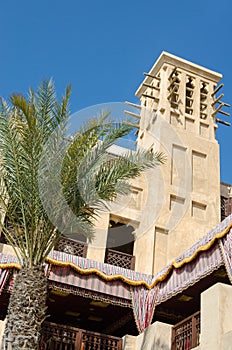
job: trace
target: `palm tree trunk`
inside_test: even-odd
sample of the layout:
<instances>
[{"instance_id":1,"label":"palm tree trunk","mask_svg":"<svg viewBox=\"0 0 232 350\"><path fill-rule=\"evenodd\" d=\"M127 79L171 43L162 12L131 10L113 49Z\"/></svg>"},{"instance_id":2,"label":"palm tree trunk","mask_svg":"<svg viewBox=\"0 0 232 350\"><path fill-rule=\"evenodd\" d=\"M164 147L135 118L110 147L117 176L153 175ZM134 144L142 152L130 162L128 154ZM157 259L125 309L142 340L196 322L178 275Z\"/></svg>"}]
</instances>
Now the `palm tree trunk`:
<instances>
[{"instance_id":1,"label":"palm tree trunk","mask_svg":"<svg viewBox=\"0 0 232 350\"><path fill-rule=\"evenodd\" d=\"M41 325L46 316L47 280L42 269L36 266L29 268L23 267L16 276L12 293L10 299L5 330L3 340L2 350L20 350L24 349L31 350L39 350L38 346L41 332Z\"/></svg>"}]
</instances>

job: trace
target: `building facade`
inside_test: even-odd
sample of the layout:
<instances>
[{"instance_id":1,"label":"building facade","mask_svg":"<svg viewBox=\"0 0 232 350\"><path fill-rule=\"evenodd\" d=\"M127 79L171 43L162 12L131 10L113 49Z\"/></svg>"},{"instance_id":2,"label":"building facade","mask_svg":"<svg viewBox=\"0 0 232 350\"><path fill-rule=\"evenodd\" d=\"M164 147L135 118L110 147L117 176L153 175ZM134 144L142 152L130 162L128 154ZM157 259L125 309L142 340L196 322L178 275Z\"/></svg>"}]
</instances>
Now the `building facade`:
<instances>
[{"instance_id":1,"label":"building facade","mask_svg":"<svg viewBox=\"0 0 232 350\"><path fill-rule=\"evenodd\" d=\"M165 153L165 164L153 170L148 171L132 182L132 193L128 198L118 199L109 212L102 213L96 223L96 237L93 243L62 239L47 260L46 271L49 280L48 321L44 326L41 349L93 350L115 350L188 349L198 346L202 349L228 349L231 328L228 313L221 310L232 303L230 257L227 253L230 249L231 219L231 185L220 184L220 169L219 146L215 135L219 124L229 124L218 115L228 116L228 104L222 101L221 84L222 75L163 51L135 93L140 103L126 103L126 115L132 119L137 131L136 148ZM3 327L13 274L17 267L17 261L8 245L1 243L1 318ZM221 318L224 329L216 333L209 330L210 309L215 296L219 304L212 316L215 320ZM118 147L113 147L110 151L114 157L124 151ZM215 344L208 347L207 343L213 335ZM183 332L183 320L188 330Z\"/></svg>"}]
</instances>

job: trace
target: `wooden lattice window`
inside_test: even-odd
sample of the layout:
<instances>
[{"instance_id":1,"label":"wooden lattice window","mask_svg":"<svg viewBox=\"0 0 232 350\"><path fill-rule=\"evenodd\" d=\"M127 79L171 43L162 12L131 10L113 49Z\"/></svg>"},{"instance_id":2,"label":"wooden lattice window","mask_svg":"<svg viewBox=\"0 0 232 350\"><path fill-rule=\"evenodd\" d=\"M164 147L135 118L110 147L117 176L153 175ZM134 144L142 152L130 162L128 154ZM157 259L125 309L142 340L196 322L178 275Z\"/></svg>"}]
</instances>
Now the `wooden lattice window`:
<instances>
[{"instance_id":1,"label":"wooden lattice window","mask_svg":"<svg viewBox=\"0 0 232 350\"><path fill-rule=\"evenodd\" d=\"M135 266L135 257L132 255L124 253L111 249L107 249L106 252L105 258L105 262L112 265L119 266L123 268L134 270Z\"/></svg>"},{"instance_id":2,"label":"wooden lattice window","mask_svg":"<svg viewBox=\"0 0 232 350\"><path fill-rule=\"evenodd\" d=\"M172 330L172 345L171 350L189 350L194 348L198 346L199 345L200 333L200 312L198 312L194 314L175 325Z\"/></svg>"},{"instance_id":3,"label":"wooden lattice window","mask_svg":"<svg viewBox=\"0 0 232 350\"><path fill-rule=\"evenodd\" d=\"M60 325L53 323L48 322L44 322L42 329L42 334L40 342L40 349L47 350L86 350L122 350L122 339L115 337L102 334L94 332L84 330L72 327Z\"/></svg>"},{"instance_id":4,"label":"wooden lattice window","mask_svg":"<svg viewBox=\"0 0 232 350\"><path fill-rule=\"evenodd\" d=\"M64 237L60 239L60 240L55 247L55 251L56 250L70 254L83 257L85 258L87 254L87 243L75 240L69 239Z\"/></svg>"}]
</instances>

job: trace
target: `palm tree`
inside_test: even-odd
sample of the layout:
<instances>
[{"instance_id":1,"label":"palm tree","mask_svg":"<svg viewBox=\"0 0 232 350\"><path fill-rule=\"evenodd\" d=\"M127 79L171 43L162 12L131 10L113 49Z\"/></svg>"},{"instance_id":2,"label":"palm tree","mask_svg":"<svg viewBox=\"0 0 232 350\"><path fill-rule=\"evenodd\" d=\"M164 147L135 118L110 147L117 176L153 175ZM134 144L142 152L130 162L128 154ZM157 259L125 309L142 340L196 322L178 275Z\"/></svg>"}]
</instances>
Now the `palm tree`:
<instances>
[{"instance_id":1,"label":"palm tree","mask_svg":"<svg viewBox=\"0 0 232 350\"><path fill-rule=\"evenodd\" d=\"M44 275L44 265L47 256L63 234L71 234L78 232L86 236L91 241L94 235L93 221L99 209L103 209L106 202L114 200L118 194L126 195L131 190L127 180L140 175L142 171L153 167L163 162L162 154L153 154L147 151L130 152L122 157L115 157L109 156L108 149L117 139L124 136L131 131L131 127L124 123L112 125L105 114L86 123L72 138L67 135L67 129L66 125L69 117L69 111L70 85L66 89L64 97L59 101L56 97L53 81L43 81L35 93L31 88L28 99L18 93L11 96L9 105L2 99L0 105L0 160L1 190L0 197L2 209L6 214L9 224L2 227L6 239L11 244L20 263L21 269L15 277L13 290L10 299L4 336L3 349L9 349L8 345L15 349L38 349L41 325L46 316L47 281Z\"/></svg>"}]
</instances>

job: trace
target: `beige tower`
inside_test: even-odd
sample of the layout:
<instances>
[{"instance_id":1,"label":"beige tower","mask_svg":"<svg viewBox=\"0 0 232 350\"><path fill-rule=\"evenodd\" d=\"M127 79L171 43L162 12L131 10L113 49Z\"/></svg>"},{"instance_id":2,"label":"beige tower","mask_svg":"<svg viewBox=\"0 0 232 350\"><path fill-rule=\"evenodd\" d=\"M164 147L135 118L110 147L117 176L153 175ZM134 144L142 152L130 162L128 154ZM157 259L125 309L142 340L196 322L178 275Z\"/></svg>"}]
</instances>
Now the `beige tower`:
<instances>
[{"instance_id":1,"label":"beige tower","mask_svg":"<svg viewBox=\"0 0 232 350\"><path fill-rule=\"evenodd\" d=\"M136 270L154 274L196 241L220 221L220 174L219 146L215 136L218 121L223 122L215 118L218 112L229 115L220 109L228 104L221 102L222 94L218 93L223 84L217 87L222 75L167 53L163 52L158 59L138 89L135 95L141 100L139 129L137 143L138 147L164 152L167 158L166 163L155 171L149 173L146 191L148 191L146 202L141 218L134 250L136 258Z\"/></svg>"},{"instance_id":2,"label":"beige tower","mask_svg":"<svg viewBox=\"0 0 232 350\"><path fill-rule=\"evenodd\" d=\"M219 123L229 124L216 118L217 113L228 115L222 108L228 105L220 100L223 96L219 91L223 85L217 85L221 79L222 75L167 53L163 52L145 78L136 93L142 104L126 103L135 109L125 112L138 120L138 130L137 147L148 149L152 152L161 150L166 156L165 164L147 172L133 182L131 198L123 198L122 202L112 208L111 212L105 213L97 223L97 230L96 239L88 248L88 258L118 264L117 259L126 258L114 251L135 255L135 271L153 274L159 271L204 235L220 221L220 172L219 145L214 135ZM116 232L114 238L110 233L111 226L132 229L133 236L125 230L122 236ZM109 237L112 241L119 242L112 247L113 260L108 260L105 248L109 241ZM129 240L124 242L116 241L125 234ZM124 151L115 147L114 154L120 154ZM124 244L123 249L119 244Z\"/></svg>"}]
</instances>

